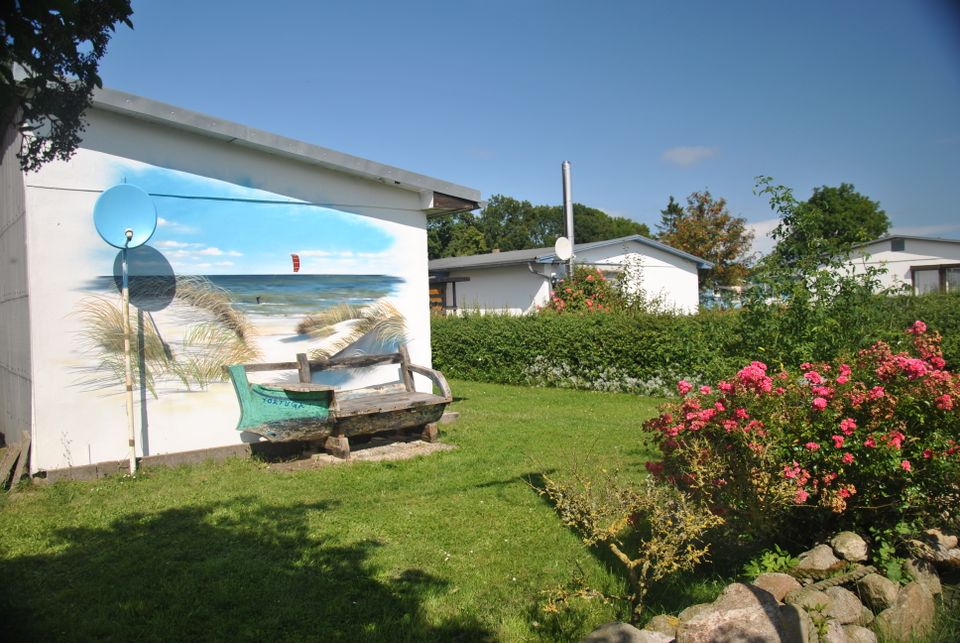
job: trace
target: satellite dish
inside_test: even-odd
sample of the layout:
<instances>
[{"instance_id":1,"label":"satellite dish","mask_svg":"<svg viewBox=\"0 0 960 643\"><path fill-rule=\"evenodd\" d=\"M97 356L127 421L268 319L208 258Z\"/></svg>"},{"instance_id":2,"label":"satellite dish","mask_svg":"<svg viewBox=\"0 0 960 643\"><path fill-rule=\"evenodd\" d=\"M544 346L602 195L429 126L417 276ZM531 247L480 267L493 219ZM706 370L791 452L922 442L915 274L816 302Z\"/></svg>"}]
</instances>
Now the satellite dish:
<instances>
[{"instance_id":1,"label":"satellite dish","mask_svg":"<svg viewBox=\"0 0 960 643\"><path fill-rule=\"evenodd\" d=\"M572 248L569 239L565 237L560 237L556 240L554 248L555 253L560 260L565 261L569 259L572 255Z\"/></svg>"},{"instance_id":2,"label":"satellite dish","mask_svg":"<svg viewBox=\"0 0 960 643\"><path fill-rule=\"evenodd\" d=\"M138 247L147 242L155 231L157 223L156 208L150 196L139 187L129 184L120 184L108 189L101 194L94 207L94 221L98 234L110 245L121 249Z\"/></svg>"}]
</instances>

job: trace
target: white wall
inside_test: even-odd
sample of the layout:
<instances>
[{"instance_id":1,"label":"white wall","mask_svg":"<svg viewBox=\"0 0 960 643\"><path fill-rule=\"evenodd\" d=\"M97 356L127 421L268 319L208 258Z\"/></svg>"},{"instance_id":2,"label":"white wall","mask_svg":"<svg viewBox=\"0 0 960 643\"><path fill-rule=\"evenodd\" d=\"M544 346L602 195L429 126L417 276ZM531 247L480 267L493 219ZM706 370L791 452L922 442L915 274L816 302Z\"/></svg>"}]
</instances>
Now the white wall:
<instances>
[{"instance_id":1,"label":"white wall","mask_svg":"<svg viewBox=\"0 0 960 643\"><path fill-rule=\"evenodd\" d=\"M22 177L16 155L20 148L20 137L15 128L11 127L1 134L0 145L0 433L4 434L7 445L20 444L22 431L29 431L31 426L31 397L29 305L26 244L25 199Z\"/></svg>"},{"instance_id":2,"label":"white wall","mask_svg":"<svg viewBox=\"0 0 960 643\"><path fill-rule=\"evenodd\" d=\"M91 215L99 193L124 179L123 170L134 174L161 169L197 182L204 189L229 195L246 190L334 206L342 216L364 221L396 240L392 248L375 256L329 257L369 268L363 272L394 275L403 280L392 297L405 319L413 362L430 365L429 315L425 219L418 194L289 159L94 109L80 150L70 162L55 162L26 177L27 241L29 252L31 339L34 414L32 471L124 459L127 453L125 398L120 387L100 388L85 386L78 375L94 366L80 344L84 329L76 311L89 292L90 279L110 273L116 249L110 249L96 234ZM137 451L142 456L237 444L245 438L235 428L240 410L230 382L210 384L204 392L189 392L172 384L159 391L157 398L137 395ZM270 337L257 337L264 361L288 361L304 349L297 341L275 340ZM227 233L234 235L272 215L265 209L256 221L239 215ZM167 331L176 320L174 308L156 313L157 323ZM207 237L205 252L227 252L230 247ZM302 248L323 240L304 238ZM217 259L247 260L223 255ZM420 388L427 382L418 376Z\"/></svg>"},{"instance_id":3,"label":"white wall","mask_svg":"<svg viewBox=\"0 0 960 643\"><path fill-rule=\"evenodd\" d=\"M624 265L630 254L637 258L641 267L642 288L647 294L648 298L660 298L666 307L688 313L694 313L698 310L699 298L698 291L699 285L697 267L693 262L655 248L634 242L629 242L619 247L611 246L584 251L577 255L577 261L586 264L599 264L618 267Z\"/></svg>"},{"instance_id":4,"label":"white wall","mask_svg":"<svg viewBox=\"0 0 960 643\"><path fill-rule=\"evenodd\" d=\"M907 239L904 242L904 251L892 251L890 239L858 248L852 253L850 262L856 273L862 274L869 267L881 268L887 270L880 278L884 287L912 286L911 267L944 264L960 263L960 242Z\"/></svg>"},{"instance_id":5,"label":"white wall","mask_svg":"<svg viewBox=\"0 0 960 643\"><path fill-rule=\"evenodd\" d=\"M482 310L487 312L506 313L517 315L535 311L536 304L542 306L548 302L550 293L548 281L542 277L532 274L525 265L498 267L450 272L450 277L469 277L470 280L456 283L456 305L460 311ZM447 288L448 302L452 301L453 285L448 283ZM543 265L534 267L543 271Z\"/></svg>"}]
</instances>

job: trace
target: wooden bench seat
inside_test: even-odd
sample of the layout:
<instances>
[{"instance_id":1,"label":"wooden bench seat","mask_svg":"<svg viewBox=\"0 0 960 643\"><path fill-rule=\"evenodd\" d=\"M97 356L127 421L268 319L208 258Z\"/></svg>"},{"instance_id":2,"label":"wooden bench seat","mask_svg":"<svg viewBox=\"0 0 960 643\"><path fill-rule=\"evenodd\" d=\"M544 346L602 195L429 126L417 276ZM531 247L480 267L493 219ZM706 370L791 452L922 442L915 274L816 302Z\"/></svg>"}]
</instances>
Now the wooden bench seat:
<instances>
[{"instance_id":1,"label":"wooden bench seat","mask_svg":"<svg viewBox=\"0 0 960 643\"><path fill-rule=\"evenodd\" d=\"M339 457L350 457L349 436L418 428L423 439L433 441L438 436L437 423L446 407L452 400L452 393L444 377L439 371L410 363L407 348L402 345L397 353L353 356L310 361L305 354L297 354L297 362L237 365L228 368L241 404L241 419L237 429L253 432L275 441L324 439L324 449ZM313 373L342 369L356 370L391 364L399 364L400 381L348 390L338 390L330 386L312 382ZM246 379L246 372L262 372L275 370L297 370L299 382L268 385L250 384ZM428 378L439 393L418 392L414 385L414 373ZM288 396L279 399L275 395Z\"/></svg>"}]
</instances>

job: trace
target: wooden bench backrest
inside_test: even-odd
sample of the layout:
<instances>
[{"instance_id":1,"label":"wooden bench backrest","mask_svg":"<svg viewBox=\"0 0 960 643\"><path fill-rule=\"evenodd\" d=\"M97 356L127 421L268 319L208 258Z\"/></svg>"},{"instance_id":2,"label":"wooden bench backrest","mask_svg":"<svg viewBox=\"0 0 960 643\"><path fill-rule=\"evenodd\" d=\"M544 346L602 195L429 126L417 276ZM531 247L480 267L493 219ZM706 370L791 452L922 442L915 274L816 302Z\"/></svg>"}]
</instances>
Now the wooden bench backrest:
<instances>
[{"instance_id":1,"label":"wooden bench backrest","mask_svg":"<svg viewBox=\"0 0 960 643\"><path fill-rule=\"evenodd\" d=\"M298 353L296 362L264 363L244 365L244 371L249 372L260 372L278 370L297 370L300 382L310 382L312 378L312 373L331 370L364 368L382 365L401 364L401 377L404 388L408 391L414 391L413 375L410 369L409 353L405 345L401 345L397 353L359 355L355 356L334 358L323 360L308 360L306 353Z\"/></svg>"}]
</instances>

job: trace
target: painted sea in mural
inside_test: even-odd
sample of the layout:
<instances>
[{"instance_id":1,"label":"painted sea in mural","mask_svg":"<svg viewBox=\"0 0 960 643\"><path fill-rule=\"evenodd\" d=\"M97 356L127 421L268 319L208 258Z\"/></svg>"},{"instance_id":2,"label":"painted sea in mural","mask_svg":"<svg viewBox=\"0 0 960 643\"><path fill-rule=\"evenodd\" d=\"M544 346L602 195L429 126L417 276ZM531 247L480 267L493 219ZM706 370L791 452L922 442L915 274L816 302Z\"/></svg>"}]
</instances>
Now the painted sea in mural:
<instances>
[{"instance_id":1,"label":"painted sea in mural","mask_svg":"<svg viewBox=\"0 0 960 643\"><path fill-rule=\"evenodd\" d=\"M228 294L234 308L246 315L257 316L266 315L291 316L313 314L341 304L366 305L395 294L396 290L404 282L401 278L383 275L335 275L282 274L278 275L204 275L200 276ZM107 291L117 288L120 282L116 276L102 276L92 282L88 289L92 291ZM139 276L134 275L131 279L131 297L136 305Z\"/></svg>"}]
</instances>

